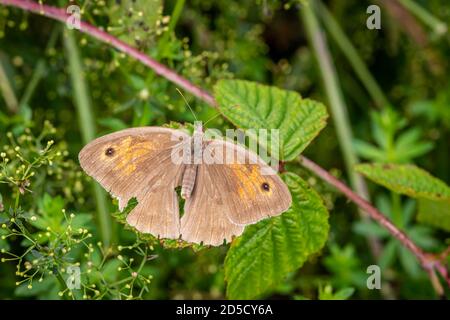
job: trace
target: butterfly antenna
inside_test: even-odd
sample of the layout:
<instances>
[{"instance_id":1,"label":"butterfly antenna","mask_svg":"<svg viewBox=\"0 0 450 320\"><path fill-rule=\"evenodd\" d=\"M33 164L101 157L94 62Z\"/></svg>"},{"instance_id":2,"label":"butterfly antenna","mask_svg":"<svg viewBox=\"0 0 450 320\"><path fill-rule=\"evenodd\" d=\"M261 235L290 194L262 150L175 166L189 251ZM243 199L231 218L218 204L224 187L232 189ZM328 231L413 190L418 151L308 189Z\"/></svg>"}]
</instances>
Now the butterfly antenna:
<instances>
[{"instance_id":1,"label":"butterfly antenna","mask_svg":"<svg viewBox=\"0 0 450 320\"><path fill-rule=\"evenodd\" d=\"M221 115L223 114L219 112L220 113L218 113L209 119L203 124L204 126L209 122ZM238 107L238 105L235 105L230 108L233 108Z\"/></svg>"},{"instance_id":2,"label":"butterfly antenna","mask_svg":"<svg viewBox=\"0 0 450 320\"><path fill-rule=\"evenodd\" d=\"M195 121L199 121L198 120L193 110L189 104L187 100L180 90L177 87L176 89L183 99L187 105L193 115L195 119Z\"/></svg>"}]
</instances>

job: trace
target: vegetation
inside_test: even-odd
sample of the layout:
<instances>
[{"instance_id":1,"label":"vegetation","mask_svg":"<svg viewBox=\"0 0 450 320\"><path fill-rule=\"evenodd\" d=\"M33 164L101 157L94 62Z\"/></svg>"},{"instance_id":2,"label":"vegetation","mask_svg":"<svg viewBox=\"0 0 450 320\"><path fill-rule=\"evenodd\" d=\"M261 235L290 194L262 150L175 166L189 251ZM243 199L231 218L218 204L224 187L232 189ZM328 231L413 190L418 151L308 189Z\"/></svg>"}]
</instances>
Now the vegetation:
<instances>
[{"instance_id":1,"label":"vegetation","mask_svg":"<svg viewBox=\"0 0 450 320\"><path fill-rule=\"evenodd\" d=\"M66 19L76 17L73 10L67 15L68 0L44 1L0 0L0 299L207 299L211 298L354 299L431 299L449 297L450 172L449 167L450 91L449 72L450 39L448 24L450 13L444 0L419 1L415 0L375 1L381 10L381 30L366 27L368 1L249 0L241 1L160 0L80 1L81 30L70 29ZM185 97L199 119L211 128L280 129L281 175L294 197L291 209L279 216L248 226L242 236L221 247L208 247L141 234L126 224L125 216L137 204L133 199L121 213L116 202L79 168L77 156L82 147L96 137L129 127L148 126L190 127L195 118L186 104ZM379 265L381 272L381 289L370 288L368 266Z\"/></svg>"}]
</instances>

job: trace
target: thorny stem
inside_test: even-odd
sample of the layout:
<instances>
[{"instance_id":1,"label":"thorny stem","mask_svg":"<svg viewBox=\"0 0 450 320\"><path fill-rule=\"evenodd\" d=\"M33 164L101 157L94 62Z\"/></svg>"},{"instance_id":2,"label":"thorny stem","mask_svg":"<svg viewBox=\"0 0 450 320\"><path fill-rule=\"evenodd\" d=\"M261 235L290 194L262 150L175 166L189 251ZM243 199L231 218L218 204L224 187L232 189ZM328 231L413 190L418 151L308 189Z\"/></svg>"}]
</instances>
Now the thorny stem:
<instances>
[{"instance_id":1,"label":"thorny stem","mask_svg":"<svg viewBox=\"0 0 450 320\"><path fill-rule=\"evenodd\" d=\"M303 156L300 156L299 160L302 165L328 183L332 185L363 210L374 220L376 221L384 227L408 249L413 253L430 276L433 285L438 293L442 295L443 290L437 288L434 273L436 269L446 281L450 288L450 278L446 269L442 262L433 255L425 252L420 248L403 232L399 229L384 215L377 209L364 199L352 191L349 187L312 161Z\"/></svg>"},{"instance_id":2,"label":"thorny stem","mask_svg":"<svg viewBox=\"0 0 450 320\"><path fill-rule=\"evenodd\" d=\"M433 285L439 295L443 292L439 282L436 283L436 279L435 272L438 272L444 279L450 289L450 277L446 268L442 261L442 257L450 254L450 248L438 255L425 252L414 243L405 233L400 230L385 216L377 209L368 202L353 191L345 184L329 173L324 169L304 156L300 156L299 161L306 168L337 189L360 208L366 212L373 219L385 228L407 248L414 254L421 264L423 268L428 274ZM81 22L81 31L101 41L111 45L117 49L136 59L151 68L154 72L180 86L190 93L214 107L217 107L217 103L212 95L201 88L195 85L172 70L149 57L143 53L103 31L85 22ZM24 0L0 0L0 3L47 16L53 19L65 22L67 17L66 12L61 9Z\"/></svg>"}]
</instances>

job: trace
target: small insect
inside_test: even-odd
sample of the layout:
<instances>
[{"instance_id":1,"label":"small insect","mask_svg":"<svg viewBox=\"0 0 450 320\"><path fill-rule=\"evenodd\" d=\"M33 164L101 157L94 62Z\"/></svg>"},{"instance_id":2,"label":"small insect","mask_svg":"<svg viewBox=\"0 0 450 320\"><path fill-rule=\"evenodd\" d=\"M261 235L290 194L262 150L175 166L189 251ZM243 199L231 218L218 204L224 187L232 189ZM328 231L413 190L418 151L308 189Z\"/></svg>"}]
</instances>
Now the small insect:
<instances>
[{"instance_id":1,"label":"small insect","mask_svg":"<svg viewBox=\"0 0 450 320\"><path fill-rule=\"evenodd\" d=\"M127 129L101 137L89 143L79 152L79 161L84 171L95 179L109 192L119 200L119 210L123 209L131 198L137 198L139 204L127 215L127 222L141 232L152 234L160 238L181 239L189 242L217 246L230 241L233 237L242 234L246 225L255 223L265 218L279 215L290 208L292 201L290 191L274 170L263 161L259 156L242 146L226 140L205 138L201 121L196 121L194 126L195 130L192 136L181 130L159 127L144 127ZM181 197L185 199L184 213L180 219L178 196L175 189L181 186ZM174 155L178 155L184 153L183 161L174 161ZM196 119L195 114L181 92L177 89ZM203 161L206 155L210 161Z\"/></svg>"},{"instance_id":2,"label":"small insect","mask_svg":"<svg viewBox=\"0 0 450 320\"><path fill-rule=\"evenodd\" d=\"M139 203L127 216L127 222L141 232L150 233L161 238L182 239L189 242L211 245L221 245L225 241L231 241L233 236L241 235L246 225L255 223L262 219L280 214L290 207L292 199L287 187L273 169L254 153L240 145L221 139L205 139L200 122L191 136L181 130L159 127L147 127L127 129L98 138L84 147L79 154L79 161L85 172L97 180L106 190L119 199L119 206L121 211L132 197L136 197ZM196 147L211 156L230 154L236 155L235 159L244 159L240 162L210 163L198 161L195 151ZM191 163L175 163L172 155L187 149ZM185 200L184 213L180 219L178 196L175 189L181 185L181 195ZM262 169L274 171L270 175L262 174Z\"/></svg>"}]
</instances>

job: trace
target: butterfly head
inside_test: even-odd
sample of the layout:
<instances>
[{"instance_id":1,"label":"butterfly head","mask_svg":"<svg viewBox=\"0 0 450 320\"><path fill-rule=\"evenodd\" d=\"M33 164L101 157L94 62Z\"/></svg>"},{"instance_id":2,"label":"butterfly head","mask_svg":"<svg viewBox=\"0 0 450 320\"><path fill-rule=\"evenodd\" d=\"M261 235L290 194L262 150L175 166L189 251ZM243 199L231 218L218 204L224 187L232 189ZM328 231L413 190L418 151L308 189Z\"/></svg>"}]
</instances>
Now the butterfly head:
<instances>
[{"instance_id":1,"label":"butterfly head","mask_svg":"<svg viewBox=\"0 0 450 320\"><path fill-rule=\"evenodd\" d=\"M194 124L194 134L203 134L203 126L202 121L195 121Z\"/></svg>"}]
</instances>

